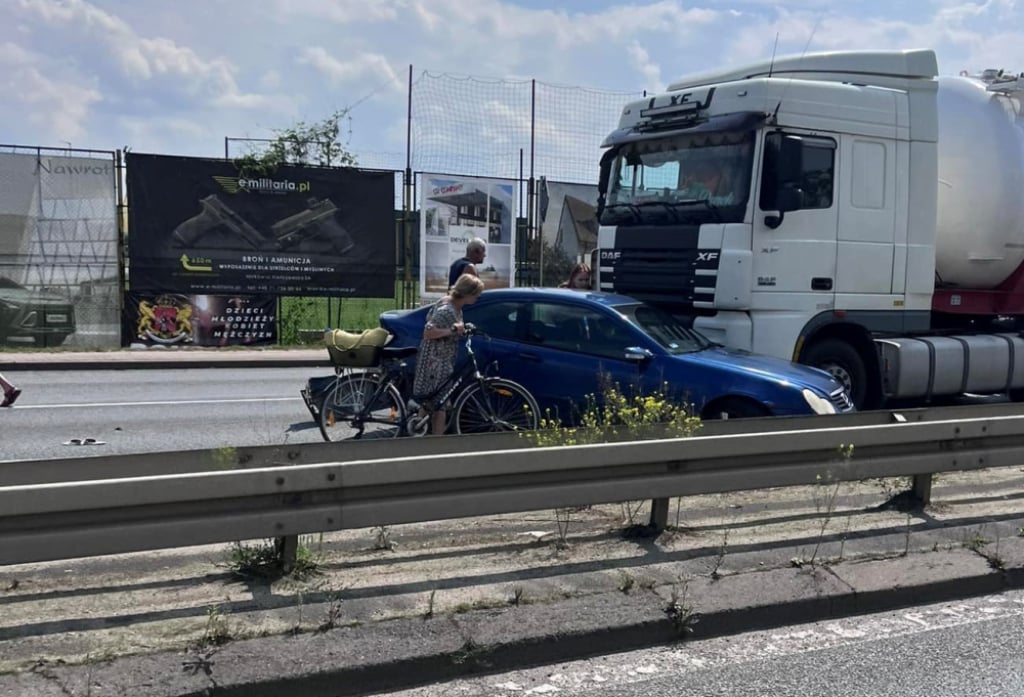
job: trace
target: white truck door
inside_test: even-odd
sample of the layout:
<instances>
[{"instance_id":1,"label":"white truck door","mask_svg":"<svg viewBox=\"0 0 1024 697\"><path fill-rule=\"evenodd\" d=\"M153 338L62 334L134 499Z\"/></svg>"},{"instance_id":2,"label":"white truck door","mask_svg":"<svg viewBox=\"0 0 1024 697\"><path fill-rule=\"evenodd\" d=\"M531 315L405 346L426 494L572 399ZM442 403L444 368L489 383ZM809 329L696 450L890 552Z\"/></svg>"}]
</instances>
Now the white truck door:
<instances>
[{"instance_id":1,"label":"white truck door","mask_svg":"<svg viewBox=\"0 0 1024 697\"><path fill-rule=\"evenodd\" d=\"M782 137L779 131L766 133L762 159L763 165L759 178L761 184L755 204L752 229L753 279L752 309L797 311L803 313L833 308L837 271L837 236L838 210L835 181L837 169L838 151L836 139L794 130L785 130L784 135L797 136L802 140L802 163L799 186L799 208L784 214L778 223L778 213L771 204L772 196L765 183L772 175L763 171L771 166L766 152L772 139Z\"/></svg>"}]
</instances>

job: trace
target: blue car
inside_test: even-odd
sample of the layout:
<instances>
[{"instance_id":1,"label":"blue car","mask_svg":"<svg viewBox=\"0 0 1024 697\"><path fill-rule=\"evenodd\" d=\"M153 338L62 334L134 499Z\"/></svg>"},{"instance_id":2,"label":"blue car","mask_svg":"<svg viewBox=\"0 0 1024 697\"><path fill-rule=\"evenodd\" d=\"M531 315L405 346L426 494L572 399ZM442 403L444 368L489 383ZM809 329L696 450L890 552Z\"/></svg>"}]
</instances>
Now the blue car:
<instances>
[{"instance_id":1,"label":"blue car","mask_svg":"<svg viewBox=\"0 0 1024 697\"><path fill-rule=\"evenodd\" d=\"M701 418L736 418L781 415L828 414L853 410L852 402L840 384L824 371L770 357L723 348L656 307L623 295L562 289L522 288L489 290L463 312L466 319L487 335L473 339L473 347L482 364L497 361L496 374L523 384L536 398L543 414L546 410L571 424L590 395L600 396L603 384L616 383L623 394L645 394L669 386L671 398L690 403ZM418 346L429 306L413 310L387 311L380 316L380 324L395 336L391 346Z\"/></svg>"}]
</instances>

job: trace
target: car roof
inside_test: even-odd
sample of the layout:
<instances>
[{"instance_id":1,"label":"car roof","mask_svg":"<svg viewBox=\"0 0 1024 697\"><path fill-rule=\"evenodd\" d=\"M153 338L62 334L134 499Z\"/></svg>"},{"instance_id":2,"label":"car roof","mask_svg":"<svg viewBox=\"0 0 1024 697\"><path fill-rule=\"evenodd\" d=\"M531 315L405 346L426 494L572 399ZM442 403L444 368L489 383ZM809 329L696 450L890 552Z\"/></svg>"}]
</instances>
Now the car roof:
<instances>
[{"instance_id":1,"label":"car roof","mask_svg":"<svg viewBox=\"0 0 1024 697\"><path fill-rule=\"evenodd\" d=\"M595 291L585 291L562 288L522 287L520 288L505 288L486 290L482 297L490 301L511 300L531 301L556 300L571 300L578 301L583 300L608 306L614 306L639 303L640 301L625 295Z\"/></svg>"}]
</instances>

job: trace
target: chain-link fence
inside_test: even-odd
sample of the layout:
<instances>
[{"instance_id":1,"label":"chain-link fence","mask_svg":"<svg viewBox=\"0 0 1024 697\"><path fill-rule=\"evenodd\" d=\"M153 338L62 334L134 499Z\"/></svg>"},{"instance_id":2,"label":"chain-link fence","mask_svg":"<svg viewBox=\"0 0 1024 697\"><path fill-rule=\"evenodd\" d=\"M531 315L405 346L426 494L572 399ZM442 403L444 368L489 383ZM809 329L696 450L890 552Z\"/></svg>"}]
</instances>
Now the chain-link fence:
<instances>
[{"instance_id":1,"label":"chain-link fence","mask_svg":"<svg viewBox=\"0 0 1024 697\"><path fill-rule=\"evenodd\" d=\"M324 327L357 328L376 325L380 311L417 304L420 250L415 174L425 172L520 180L516 214L517 285L558 285L578 261L587 261L596 244L595 189L602 138L615 127L623 104L639 95L530 81L493 80L423 72L413 83L409 97L410 169L408 178L396 171L395 209L397 249L393 298L279 298L279 341L297 344ZM0 345L99 347L120 345L124 269L120 257L119 203L120 159L115 152L0 145ZM245 139L227 139L225 155L231 157L246 153ZM373 167L379 163L360 157L360 165Z\"/></svg>"},{"instance_id":2,"label":"chain-link fence","mask_svg":"<svg viewBox=\"0 0 1024 697\"><path fill-rule=\"evenodd\" d=\"M644 93L607 91L550 84L534 80L492 80L425 72L411 85L411 159L415 168L426 172L520 179L519 215L523 221L517 260L516 284L554 286L566 281L577 263L589 263L597 244L596 190L602 139L616 127L623 105Z\"/></svg>"},{"instance_id":3,"label":"chain-link fence","mask_svg":"<svg viewBox=\"0 0 1024 697\"><path fill-rule=\"evenodd\" d=\"M0 145L0 344L8 347L20 345L83 347L112 347L120 345L121 266L119 262L118 195L118 158L115 152Z\"/></svg>"}]
</instances>

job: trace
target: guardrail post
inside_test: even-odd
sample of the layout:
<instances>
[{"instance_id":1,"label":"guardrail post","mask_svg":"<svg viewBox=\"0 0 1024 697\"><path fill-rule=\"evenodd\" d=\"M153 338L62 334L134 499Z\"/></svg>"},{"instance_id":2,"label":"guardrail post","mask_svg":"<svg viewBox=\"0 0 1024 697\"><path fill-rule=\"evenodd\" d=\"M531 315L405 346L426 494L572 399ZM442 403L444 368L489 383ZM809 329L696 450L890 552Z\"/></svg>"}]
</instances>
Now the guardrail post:
<instances>
[{"instance_id":1,"label":"guardrail post","mask_svg":"<svg viewBox=\"0 0 1024 697\"><path fill-rule=\"evenodd\" d=\"M659 532L666 530L668 522L670 499L666 498L652 499L649 527Z\"/></svg>"},{"instance_id":2,"label":"guardrail post","mask_svg":"<svg viewBox=\"0 0 1024 697\"><path fill-rule=\"evenodd\" d=\"M913 476L912 483L912 489L914 497L920 502L922 506L930 504L931 498L933 474L920 474Z\"/></svg>"},{"instance_id":3,"label":"guardrail post","mask_svg":"<svg viewBox=\"0 0 1024 697\"><path fill-rule=\"evenodd\" d=\"M278 563L283 573L288 575L294 569L297 561L298 539L297 534L275 538L275 546L278 558Z\"/></svg>"}]
</instances>

